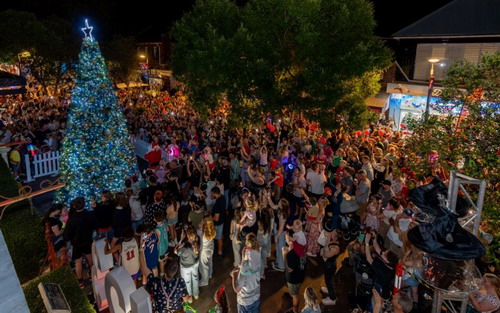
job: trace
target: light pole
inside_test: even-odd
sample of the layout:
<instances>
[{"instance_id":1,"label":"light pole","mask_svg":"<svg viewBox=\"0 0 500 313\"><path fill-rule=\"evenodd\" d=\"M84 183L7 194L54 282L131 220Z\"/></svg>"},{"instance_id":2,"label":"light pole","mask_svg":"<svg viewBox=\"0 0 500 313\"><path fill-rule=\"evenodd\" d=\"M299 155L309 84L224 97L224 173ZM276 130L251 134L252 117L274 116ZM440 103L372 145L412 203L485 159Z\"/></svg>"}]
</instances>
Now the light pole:
<instances>
[{"instance_id":1,"label":"light pole","mask_svg":"<svg viewBox=\"0 0 500 313\"><path fill-rule=\"evenodd\" d=\"M149 61L148 56L142 54L138 56L142 59L146 59L146 72L148 76L148 87L149 85L149 78L150 74L149 65Z\"/></svg>"},{"instance_id":2,"label":"light pole","mask_svg":"<svg viewBox=\"0 0 500 313\"><path fill-rule=\"evenodd\" d=\"M437 62L441 61L437 58L432 58L428 60L430 62L431 66L430 72L430 76L428 88L428 92L426 104L424 117L424 121L427 122L429 114L430 106L430 99L431 99L434 82L434 66Z\"/></svg>"}]
</instances>

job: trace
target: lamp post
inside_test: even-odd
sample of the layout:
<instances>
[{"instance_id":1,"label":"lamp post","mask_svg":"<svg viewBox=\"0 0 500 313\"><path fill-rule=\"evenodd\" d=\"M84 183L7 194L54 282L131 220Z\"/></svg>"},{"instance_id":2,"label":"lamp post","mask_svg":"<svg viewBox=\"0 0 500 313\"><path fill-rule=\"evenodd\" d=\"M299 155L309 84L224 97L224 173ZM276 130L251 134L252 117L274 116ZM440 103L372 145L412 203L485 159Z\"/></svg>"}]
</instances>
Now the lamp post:
<instances>
[{"instance_id":1,"label":"lamp post","mask_svg":"<svg viewBox=\"0 0 500 313\"><path fill-rule=\"evenodd\" d=\"M25 77L25 75L23 75L23 69L22 65L24 64L26 67L26 64L25 64L30 57L31 59L31 55L30 52L26 51L24 51L17 54L18 58L19 75Z\"/></svg>"},{"instance_id":2,"label":"lamp post","mask_svg":"<svg viewBox=\"0 0 500 313\"><path fill-rule=\"evenodd\" d=\"M148 56L142 54L138 56L142 59L145 59L146 61L146 72L148 76L148 86L149 84L149 77L150 73L149 66L149 61Z\"/></svg>"},{"instance_id":3,"label":"lamp post","mask_svg":"<svg viewBox=\"0 0 500 313\"><path fill-rule=\"evenodd\" d=\"M430 99L431 99L434 82L434 66L437 62L441 61L437 58L432 58L428 60L430 62L431 66L430 72L430 76L428 88L428 92L426 104L424 117L424 121L427 122L429 116L430 104Z\"/></svg>"},{"instance_id":4,"label":"lamp post","mask_svg":"<svg viewBox=\"0 0 500 313\"><path fill-rule=\"evenodd\" d=\"M142 54L139 56L141 59L145 59L146 60L146 64L148 72L149 74L149 60L148 56Z\"/></svg>"}]
</instances>

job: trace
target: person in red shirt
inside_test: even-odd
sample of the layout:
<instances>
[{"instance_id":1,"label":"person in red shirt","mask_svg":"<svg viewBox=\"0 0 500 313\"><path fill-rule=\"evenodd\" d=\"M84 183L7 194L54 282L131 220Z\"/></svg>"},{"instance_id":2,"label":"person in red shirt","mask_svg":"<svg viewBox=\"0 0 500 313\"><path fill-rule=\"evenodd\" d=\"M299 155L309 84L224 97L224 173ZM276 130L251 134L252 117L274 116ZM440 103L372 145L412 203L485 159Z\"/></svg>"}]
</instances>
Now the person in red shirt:
<instances>
[{"instance_id":1,"label":"person in red shirt","mask_svg":"<svg viewBox=\"0 0 500 313\"><path fill-rule=\"evenodd\" d=\"M274 171L277 167L279 164L279 162L273 154L270 157L269 166L271 171Z\"/></svg>"},{"instance_id":2,"label":"person in red shirt","mask_svg":"<svg viewBox=\"0 0 500 313\"><path fill-rule=\"evenodd\" d=\"M152 169L156 168L158 166L161 159L162 152L157 142L152 142L151 145L150 150L146 153L144 157L145 157L149 164L149 168Z\"/></svg>"},{"instance_id":3,"label":"person in red shirt","mask_svg":"<svg viewBox=\"0 0 500 313\"><path fill-rule=\"evenodd\" d=\"M284 176L282 172L282 168L281 167L277 167L274 171L274 178L269 182L272 183L273 199L274 202L277 203L281 197L284 185Z\"/></svg>"}]
</instances>

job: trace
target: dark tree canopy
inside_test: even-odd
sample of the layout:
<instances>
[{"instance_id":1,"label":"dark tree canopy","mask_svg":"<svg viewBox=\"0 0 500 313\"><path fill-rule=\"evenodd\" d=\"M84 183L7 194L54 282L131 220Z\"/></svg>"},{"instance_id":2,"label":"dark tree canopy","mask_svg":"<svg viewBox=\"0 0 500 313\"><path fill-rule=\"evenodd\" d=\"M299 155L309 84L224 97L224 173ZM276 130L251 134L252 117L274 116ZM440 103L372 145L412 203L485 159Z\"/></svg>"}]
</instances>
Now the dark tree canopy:
<instances>
[{"instance_id":1,"label":"dark tree canopy","mask_svg":"<svg viewBox=\"0 0 500 313\"><path fill-rule=\"evenodd\" d=\"M285 109L291 112L301 112L307 117L320 121L323 127L330 128L337 127L341 118L354 127L363 123L368 115L364 100L378 91L378 81L381 71L390 64L391 53L373 33L375 25L372 4L366 0L251 0L244 6L240 7L228 0L199 0L191 11L175 24L172 33L176 42L172 57L174 74L188 87L193 105L203 113L216 108L221 98L225 96L231 104L230 119L240 125L250 124L259 120L262 113L278 113Z\"/></svg>"},{"instance_id":2,"label":"dark tree canopy","mask_svg":"<svg viewBox=\"0 0 500 313\"><path fill-rule=\"evenodd\" d=\"M43 19L38 19L34 14L26 12L10 10L7 10L0 13L0 51L0 60L6 62L17 63L17 54L25 51L29 51L32 57L32 63L31 65L32 73L42 84L45 88L49 85L54 85L56 90L63 73L63 62L70 66L72 61L76 58L78 51L78 38L73 27L69 22L54 16Z\"/></svg>"},{"instance_id":3,"label":"dark tree canopy","mask_svg":"<svg viewBox=\"0 0 500 313\"><path fill-rule=\"evenodd\" d=\"M108 62L108 69L111 76L115 83L129 83L133 70L137 68L138 62L138 57L136 47L136 43L133 37L125 37L120 35L116 35L107 43L103 46L103 54L106 58Z\"/></svg>"}]
</instances>

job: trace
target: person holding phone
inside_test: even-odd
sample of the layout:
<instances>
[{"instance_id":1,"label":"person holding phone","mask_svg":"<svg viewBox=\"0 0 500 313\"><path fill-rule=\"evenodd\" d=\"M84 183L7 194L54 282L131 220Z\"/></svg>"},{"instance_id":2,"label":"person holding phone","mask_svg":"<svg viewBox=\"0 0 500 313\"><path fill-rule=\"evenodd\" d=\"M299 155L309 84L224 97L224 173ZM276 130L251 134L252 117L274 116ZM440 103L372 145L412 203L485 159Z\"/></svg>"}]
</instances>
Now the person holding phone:
<instances>
[{"instance_id":1,"label":"person holding phone","mask_svg":"<svg viewBox=\"0 0 500 313\"><path fill-rule=\"evenodd\" d=\"M174 253L179 256L181 271L181 276L185 281L188 293L191 296L188 302L192 304L192 297L198 300L199 292L199 275L198 271L199 267L199 255L200 253L199 238L194 230L190 227L182 231L179 244L174 248Z\"/></svg>"},{"instance_id":2,"label":"person holding phone","mask_svg":"<svg viewBox=\"0 0 500 313\"><path fill-rule=\"evenodd\" d=\"M397 256L389 250L382 250L379 245L377 239L377 235L373 230L370 233L366 234L364 242L365 242L365 256L372 269L374 278L373 299L374 306L373 313L379 313L382 307L383 302L382 299L387 300L391 297L392 283L395 273L395 267L398 261ZM372 247L377 256L375 259L372 255Z\"/></svg>"},{"instance_id":3,"label":"person holding phone","mask_svg":"<svg viewBox=\"0 0 500 313\"><path fill-rule=\"evenodd\" d=\"M336 265L336 261L337 257L340 253L341 248L337 237L335 233L330 239L328 243L321 249L320 254L322 258L323 262L324 272L324 278L326 287L321 287L321 292L328 295L322 301L323 305L328 306L332 306L336 304L336 296L334 278L337 269Z\"/></svg>"}]
</instances>

